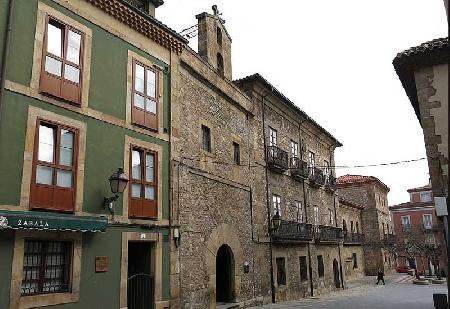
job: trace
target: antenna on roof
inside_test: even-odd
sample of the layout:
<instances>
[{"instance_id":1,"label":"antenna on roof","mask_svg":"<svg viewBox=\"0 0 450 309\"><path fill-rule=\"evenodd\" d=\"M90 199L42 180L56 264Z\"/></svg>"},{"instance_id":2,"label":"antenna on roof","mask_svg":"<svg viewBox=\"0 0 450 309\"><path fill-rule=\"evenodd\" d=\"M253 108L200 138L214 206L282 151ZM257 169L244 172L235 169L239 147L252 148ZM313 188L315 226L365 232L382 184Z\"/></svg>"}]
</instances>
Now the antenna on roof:
<instances>
[{"instance_id":1,"label":"antenna on roof","mask_svg":"<svg viewBox=\"0 0 450 309\"><path fill-rule=\"evenodd\" d=\"M197 36L198 34L198 24L196 24L194 25L182 30L179 34L188 40L193 38Z\"/></svg>"}]
</instances>

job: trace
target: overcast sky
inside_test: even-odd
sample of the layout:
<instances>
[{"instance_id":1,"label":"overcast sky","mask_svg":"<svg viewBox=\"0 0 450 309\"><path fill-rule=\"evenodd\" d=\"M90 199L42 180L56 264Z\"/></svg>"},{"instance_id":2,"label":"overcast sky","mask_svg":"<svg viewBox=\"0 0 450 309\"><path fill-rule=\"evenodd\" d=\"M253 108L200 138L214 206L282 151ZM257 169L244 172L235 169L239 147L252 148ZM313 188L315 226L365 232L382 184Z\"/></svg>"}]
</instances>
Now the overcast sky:
<instances>
[{"instance_id":1,"label":"overcast sky","mask_svg":"<svg viewBox=\"0 0 450 309\"><path fill-rule=\"evenodd\" d=\"M443 0L385 0L371 1L351 0L335 1L331 0L317 1L219 0L165 0L165 4L156 10L156 18L177 31L196 24L195 15L205 11L212 13L211 6L216 3L226 22L225 26L232 37L233 80L258 72L345 145L335 151L336 165L353 166L421 158L426 156L422 131L411 105L392 66L392 60L397 53L435 38L448 36L445 10ZM427 163L425 159L419 162L381 167L336 169L337 175L351 174L374 175L392 189L388 196L389 205L409 201L406 189L427 184L429 177ZM191 40L191 46L196 49L197 40Z\"/></svg>"}]
</instances>

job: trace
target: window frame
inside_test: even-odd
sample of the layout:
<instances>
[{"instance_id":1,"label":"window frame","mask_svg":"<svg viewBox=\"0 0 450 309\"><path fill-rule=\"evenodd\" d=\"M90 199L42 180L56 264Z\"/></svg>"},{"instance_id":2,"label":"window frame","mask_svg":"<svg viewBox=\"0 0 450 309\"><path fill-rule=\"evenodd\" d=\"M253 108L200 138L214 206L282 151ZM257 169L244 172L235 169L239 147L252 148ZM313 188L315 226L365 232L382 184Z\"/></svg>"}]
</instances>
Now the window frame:
<instances>
[{"instance_id":1,"label":"window frame","mask_svg":"<svg viewBox=\"0 0 450 309\"><path fill-rule=\"evenodd\" d=\"M233 142L233 161L235 165L240 165L240 144L236 142Z\"/></svg>"},{"instance_id":2,"label":"window frame","mask_svg":"<svg viewBox=\"0 0 450 309\"><path fill-rule=\"evenodd\" d=\"M269 126L269 146L272 146L277 147L277 141L278 143L277 134L277 130Z\"/></svg>"},{"instance_id":3,"label":"window frame","mask_svg":"<svg viewBox=\"0 0 450 309\"><path fill-rule=\"evenodd\" d=\"M158 203L159 201L158 196L159 192L158 165L158 152L135 144L130 144L129 162L130 180L128 194L128 217L134 219L152 219L154 220L158 219L159 207ZM147 154L152 154L154 157L153 162L154 164L153 169L154 173L153 174L154 178L153 182L146 181L146 158ZM140 169L141 177L139 180L133 178L133 151L138 151L140 154ZM154 187L154 199L152 200L145 198L145 186L150 186ZM140 191L141 195L139 198L132 196L132 183L138 183L141 187ZM152 207L153 209L152 214L148 214L144 213L144 207ZM147 202L147 205L143 204ZM138 208L141 208L140 212Z\"/></svg>"},{"instance_id":4,"label":"window frame","mask_svg":"<svg viewBox=\"0 0 450 309\"><path fill-rule=\"evenodd\" d=\"M44 33L42 49L42 57L40 66L39 87L39 92L47 94L67 101L71 104L78 106L81 106L82 102L82 91L84 82L83 78L84 64L85 42L86 36L84 32L57 18L46 12L44 29ZM61 39L61 56L55 55L48 51L48 33L49 25L51 20L61 25L62 36ZM68 42L69 30L80 35L79 64L77 64L67 59ZM61 62L61 75L59 76L45 70L46 58L49 57ZM79 82L77 83L65 78L65 66L66 64L79 70ZM78 98L74 99L64 95L63 90L64 83L67 83L77 88L78 94ZM45 78L51 78L59 80L61 84L59 87L59 93L49 89L48 87L44 86L45 82ZM55 83L55 81L47 81L47 83Z\"/></svg>"},{"instance_id":5,"label":"window frame","mask_svg":"<svg viewBox=\"0 0 450 309\"><path fill-rule=\"evenodd\" d=\"M209 153L212 153L212 138L211 129L207 126L205 124L201 124L202 144L202 150L203 150ZM206 135L204 134L207 133Z\"/></svg>"},{"instance_id":6,"label":"window frame","mask_svg":"<svg viewBox=\"0 0 450 309\"><path fill-rule=\"evenodd\" d=\"M299 268L300 282L303 282L308 281L308 269L307 260L306 256L300 256L299 259ZM304 263L301 262L304 261Z\"/></svg>"},{"instance_id":7,"label":"window frame","mask_svg":"<svg viewBox=\"0 0 450 309\"><path fill-rule=\"evenodd\" d=\"M159 132L159 118L161 110L160 109L160 71L153 66L148 65L137 59L133 57L131 63L132 61L132 65L131 98L131 123L149 130L155 132ZM144 68L144 78L143 85L144 91L140 92L135 88L136 84L136 68L138 65ZM155 75L155 97L151 97L147 92L147 82L148 76L147 72L148 70L152 71ZM144 108L138 107L135 104L135 95L143 96L144 102ZM151 112L147 110L147 100L155 101L156 113ZM138 119L138 117L143 118L144 119Z\"/></svg>"},{"instance_id":8,"label":"window frame","mask_svg":"<svg viewBox=\"0 0 450 309\"><path fill-rule=\"evenodd\" d=\"M297 210L296 219L297 222L300 223L305 223L305 212L303 207L303 203L300 201L296 200L295 202L294 200L294 204Z\"/></svg>"},{"instance_id":9,"label":"window frame","mask_svg":"<svg viewBox=\"0 0 450 309\"><path fill-rule=\"evenodd\" d=\"M74 253L74 243L72 240L48 239L26 238L24 240L23 263L23 274L20 286L20 295L24 297L40 295L45 295L59 293L72 293ZM53 278L46 278L45 273L49 268L62 265L48 265L47 245L50 243L62 243L65 248L63 254L66 260L63 270L64 274L64 284L67 288L56 291L43 291L45 281ZM36 242L40 243L41 252L39 252L40 260L43 263L37 268L38 278L28 280L37 281L38 283L38 291L33 293L24 293L22 287L26 279L26 267L33 267L25 265L27 243L31 242Z\"/></svg>"},{"instance_id":10,"label":"window frame","mask_svg":"<svg viewBox=\"0 0 450 309\"><path fill-rule=\"evenodd\" d=\"M411 222L410 215L405 215L407 216L401 216L401 223L402 227L411 227ZM407 218L407 220L405 220L409 223L405 224L404 223L404 219L402 218Z\"/></svg>"},{"instance_id":11,"label":"window frame","mask_svg":"<svg viewBox=\"0 0 450 309\"><path fill-rule=\"evenodd\" d=\"M419 194L420 202L424 202L423 203L427 202L431 202L432 200L431 192L427 191L425 192L420 192ZM427 199L423 198L423 196L427 196L428 197Z\"/></svg>"},{"instance_id":12,"label":"window frame","mask_svg":"<svg viewBox=\"0 0 450 309\"><path fill-rule=\"evenodd\" d=\"M358 269L358 268L357 254L356 253L352 253L353 267L353 269Z\"/></svg>"},{"instance_id":13,"label":"window frame","mask_svg":"<svg viewBox=\"0 0 450 309\"><path fill-rule=\"evenodd\" d=\"M276 194L272 194L272 201L274 214L278 213L280 217L282 216L281 201L281 196L280 196Z\"/></svg>"},{"instance_id":14,"label":"window frame","mask_svg":"<svg viewBox=\"0 0 450 309\"><path fill-rule=\"evenodd\" d=\"M422 217L422 222L424 227L427 228L432 228L433 224L433 219L432 214L423 214ZM428 218L430 218L429 223L430 224L426 224L426 219L425 221L426 216Z\"/></svg>"},{"instance_id":15,"label":"window frame","mask_svg":"<svg viewBox=\"0 0 450 309\"><path fill-rule=\"evenodd\" d=\"M276 257L275 261L276 266L277 278L277 285L280 286L287 286L286 265L285 257Z\"/></svg>"},{"instance_id":16,"label":"window frame","mask_svg":"<svg viewBox=\"0 0 450 309\"><path fill-rule=\"evenodd\" d=\"M73 213L75 210L78 174L78 158L79 136L79 129L54 121L45 119L37 116L33 152L32 169L30 195L30 201L29 203L30 209L38 209L60 211ZM40 126L43 123L55 128L56 132L56 136L53 147L53 162L40 161L38 158L39 156L39 138ZM62 165L58 163L60 156L60 133L63 128L73 133L72 164L71 166ZM67 191L71 191L72 195L72 204L70 208L54 207L54 200L55 190ZM38 165L52 168L52 185L44 184L38 184L36 181L37 167ZM35 204L36 194L40 189L53 190L51 206L40 206ZM57 171L59 170L72 171L72 188L56 186L57 178Z\"/></svg>"},{"instance_id":17,"label":"window frame","mask_svg":"<svg viewBox=\"0 0 450 309\"><path fill-rule=\"evenodd\" d=\"M293 140L291 140L291 157L294 158L299 158L298 154L299 152L299 147L298 143Z\"/></svg>"},{"instance_id":18,"label":"window frame","mask_svg":"<svg viewBox=\"0 0 450 309\"><path fill-rule=\"evenodd\" d=\"M309 173L310 175L314 175L315 171L314 172L315 164L315 153L309 150L308 153L308 165Z\"/></svg>"}]
</instances>

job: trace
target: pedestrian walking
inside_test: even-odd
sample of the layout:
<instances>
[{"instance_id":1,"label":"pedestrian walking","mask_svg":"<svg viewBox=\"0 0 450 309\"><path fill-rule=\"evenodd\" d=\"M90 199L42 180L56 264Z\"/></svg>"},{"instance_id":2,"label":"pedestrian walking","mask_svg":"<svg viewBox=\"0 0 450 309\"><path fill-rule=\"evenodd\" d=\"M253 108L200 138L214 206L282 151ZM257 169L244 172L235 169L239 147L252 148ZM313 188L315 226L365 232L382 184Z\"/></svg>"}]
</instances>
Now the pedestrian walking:
<instances>
[{"instance_id":1,"label":"pedestrian walking","mask_svg":"<svg viewBox=\"0 0 450 309\"><path fill-rule=\"evenodd\" d=\"M383 283L383 285L385 285L384 276L384 272L380 269L382 268L378 268L377 282L376 284L378 285L380 281L380 279Z\"/></svg>"}]
</instances>

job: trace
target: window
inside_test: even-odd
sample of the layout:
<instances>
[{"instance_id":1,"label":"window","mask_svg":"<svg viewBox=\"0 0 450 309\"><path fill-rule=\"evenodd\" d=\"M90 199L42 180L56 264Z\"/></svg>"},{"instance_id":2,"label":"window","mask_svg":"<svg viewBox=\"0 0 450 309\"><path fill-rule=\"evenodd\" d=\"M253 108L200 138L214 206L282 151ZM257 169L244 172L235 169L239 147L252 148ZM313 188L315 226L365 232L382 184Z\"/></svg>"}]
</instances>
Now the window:
<instances>
[{"instance_id":1,"label":"window","mask_svg":"<svg viewBox=\"0 0 450 309\"><path fill-rule=\"evenodd\" d=\"M297 222L300 223L304 223L304 212L302 203L299 201L294 201L294 205L297 211Z\"/></svg>"},{"instance_id":2,"label":"window","mask_svg":"<svg viewBox=\"0 0 450 309\"><path fill-rule=\"evenodd\" d=\"M296 141L291 141L291 152L292 158L298 158L298 143L294 142Z\"/></svg>"},{"instance_id":3,"label":"window","mask_svg":"<svg viewBox=\"0 0 450 309\"><path fill-rule=\"evenodd\" d=\"M71 128L41 120L38 120L36 133L35 150L33 164L33 178L31 187L30 204L30 208L38 208L73 212L75 203L76 165L76 159L75 150L77 142L77 131Z\"/></svg>"},{"instance_id":4,"label":"window","mask_svg":"<svg viewBox=\"0 0 450 309\"><path fill-rule=\"evenodd\" d=\"M328 181L330 173L330 165L328 161L324 160L324 172L325 180Z\"/></svg>"},{"instance_id":5,"label":"window","mask_svg":"<svg viewBox=\"0 0 450 309\"><path fill-rule=\"evenodd\" d=\"M300 281L307 281L307 265L306 256L302 256L300 257L299 258L300 276Z\"/></svg>"},{"instance_id":6,"label":"window","mask_svg":"<svg viewBox=\"0 0 450 309\"><path fill-rule=\"evenodd\" d=\"M420 195L420 201L423 202L430 202L432 200L431 197L431 193L429 192L421 192Z\"/></svg>"},{"instance_id":7,"label":"window","mask_svg":"<svg viewBox=\"0 0 450 309\"><path fill-rule=\"evenodd\" d=\"M435 244L435 239L434 234L425 234L425 243L428 244Z\"/></svg>"},{"instance_id":8,"label":"window","mask_svg":"<svg viewBox=\"0 0 450 309\"><path fill-rule=\"evenodd\" d=\"M130 189L130 201L129 216L131 217L146 218L156 218L158 214L157 199L157 153L139 148L133 146L131 150L130 167L131 172Z\"/></svg>"},{"instance_id":9,"label":"window","mask_svg":"<svg viewBox=\"0 0 450 309\"><path fill-rule=\"evenodd\" d=\"M357 257L356 253L353 253L352 255L353 265L353 269L357 269L358 267Z\"/></svg>"},{"instance_id":10,"label":"window","mask_svg":"<svg viewBox=\"0 0 450 309\"><path fill-rule=\"evenodd\" d=\"M410 222L410 216L402 216L401 219L401 223L404 228L409 227L410 227L411 223Z\"/></svg>"},{"instance_id":11,"label":"window","mask_svg":"<svg viewBox=\"0 0 450 309\"><path fill-rule=\"evenodd\" d=\"M21 295L29 295L55 293L67 292L70 290L72 243L68 241L52 241L30 240L25 239L24 245L23 276L21 286Z\"/></svg>"},{"instance_id":12,"label":"window","mask_svg":"<svg viewBox=\"0 0 450 309\"><path fill-rule=\"evenodd\" d=\"M285 285L286 285L286 279L285 262L285 258L283 257L279 257L281 258L276 258L277 274L277 280L278 286Z\"/></svg>"},{"instance_id":13,"label":"window","mask_svg":"<svg viewBox=\"0 0 450 309\"><path fill-rule=\"evenodd\" d=\"M154 69L139 62L133 59L133 68L132 72L133 76L132 89L132 123L158 132L158 72Z\"/></svg>"},{"instance_id":14,"label":"window","mask_svg":"<svg viewBox=\"0 0 450 309\"><path fill-rule=\"evenodd\" d=\"M269 146L277 146L277 131L274 129L270 127L269 128Z\"/></svg>"},{"instance_id":15,"label":"window","mask_svg":"<svg viewBox=\"0 0 450 309\"><path fill-rule=\"evenodd\" d=\"M236 165L240 165L240 145L237 143L233 142L233 160Z\"/></svg>"},{"instance_id":16,"label":"window","mask_svg":"<svg viewBox=\"0 0 450 309\"><path fill-rule=\"evenodd\" d=\"M313 152L309 151L308 154L308 165L309 173L312 175L314 175L315 159L315 154Z\"/></svg>"},{"instance_id":17,"label":"window","mask_svg":"<svg viewBox=\"0 0 450 309\"><path fill-rule=\"evenodd\" d=\"M216 34L217 44L220 46L222 46L222 32L220 28L218 26L216 29Z\"/></svg>"},{"instance_id":18,"label":"window","mask_svg":"<svg viewBox=\"0 0 450 309\"><path fill-rule=\"evenodd\" d=\"M281 206L281 197L277 195L273 195L272 197L273 203L274 212L276 215L277 211L280 216L282 215Z\"/></svg>"},{"instance_id":19,"label":"window","mask_svg":"<svg viewBox=\"0 0 450 309\"><path fill-rule=\"evenodd\" d=\"M330 226L333 226L334 224L334 213L332 209L329 209L329 222Z\"/></svg>"},{"instance_id":20,"label":"window","mask_svg":"<svg viewBox=\"0 0 450 309\"><path fill-rule=\"evenodd\" d=\"M48 16L46 20L46 25L44 39L44 46L41 75L40 76L40 91L76 104L81 104L82 67L83 43L84 38L83 33Z\"/></svg>"},{"instance_id":21,"label":"window","mask_svg":"<svg viewBox=\"0 0 450 309\"><path fill-rule=\"evenodd\" d=\"M360 223L356 222L356 233L359 234L359 224Z\"/></svg>"},{"instance_id":22,"label":"window","mask_svg":"<svg viewBox=\"0 0 450 309\"><path fill-rule=\"evenodd\" d=\"M320 223L320 219L319 210L318 206L314 206L313 208L314 222L315 225L319 225Z\"/></svg>"},{"instance_id":23,"label":"window","mask_svg":"<svg viewBox=\"0 0 450 309\"><path fill-rule=\"evenodd\" d=\"M342 227L343 225L343 230L346 231L347 231L347 228L345 219L343 219L343 223Z\"/></svg>"},{"instance_id":24,"label":"window","mask_svg":"<svg viewBox=\"0 0 450 309\"><path fill-rule=\"evenodd\" d=\"M350 221L350 232L353 233L354 231L354 226L353 221Z\"/></svg>"},{"instance_id":25,"label":"window","mask_svg":"<svg viewBox=\"0 0 450 309\"><path fill-rule=\"evenodd\" d=\"M211 152L211 133L210 128L204 125L201 126L202 136L202 149L208 152Z\"/></svg>"},{"instance_id":26,"label":"window","mask_svg":"<svg viewBox=\"0 0 450 309\"><path fill-rule=\"evenodd\" d=\"M318 273L319 277L324 277L324 266L323 257L322 255L318 255L317 257L318 267Z\"/></svg>"},{"instance_id":27,"label":"window","mask_svg":"<svg viewBox=\"0 0 450 309\"><path fill-rule=\"evenodd\" d=\"M429 229L430 228L432 227L432 215L430 214L424 214L423 217L423 223L424 227Z\"/></svg>"},{"instance_id":28,"label":"window","mask_svg":"<svg viewBox=\"0 0 450 309\"><path fill-rule=\"evenodd\" d=\"M217 68L219 75L224 76L224 64L222 55L219 53L217 53Z\"/></svg>"}]
</instances>

